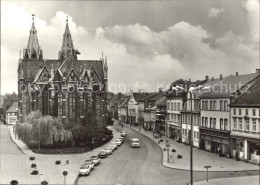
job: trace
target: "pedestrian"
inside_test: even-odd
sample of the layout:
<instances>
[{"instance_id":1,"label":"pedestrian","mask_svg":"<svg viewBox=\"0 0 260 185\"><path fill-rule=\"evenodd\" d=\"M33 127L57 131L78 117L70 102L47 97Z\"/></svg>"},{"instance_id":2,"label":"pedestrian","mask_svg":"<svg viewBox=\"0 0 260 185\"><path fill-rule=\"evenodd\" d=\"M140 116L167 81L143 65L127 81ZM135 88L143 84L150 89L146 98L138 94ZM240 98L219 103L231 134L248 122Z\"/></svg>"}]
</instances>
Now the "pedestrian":
<instances>
[{"instance_id":1,"label":"pedestrian","mask_svg":"<svg viewBox=\"0 0 260 185\"><path fill-rule=\"evenodd\" d=\"M236 153L236 161L239 161L239 156L237 150Z\"/></svg>"},{"instance_id":2,"label":"pedestrian","mask_svg":"<svg viewBox=\"0 0 260 185\"><path fill-rule=\"evenodd\" d=\"M219 157L223 156L222 155L222 148L220 146L219 153Z\"/></svg>"}]
</instances>

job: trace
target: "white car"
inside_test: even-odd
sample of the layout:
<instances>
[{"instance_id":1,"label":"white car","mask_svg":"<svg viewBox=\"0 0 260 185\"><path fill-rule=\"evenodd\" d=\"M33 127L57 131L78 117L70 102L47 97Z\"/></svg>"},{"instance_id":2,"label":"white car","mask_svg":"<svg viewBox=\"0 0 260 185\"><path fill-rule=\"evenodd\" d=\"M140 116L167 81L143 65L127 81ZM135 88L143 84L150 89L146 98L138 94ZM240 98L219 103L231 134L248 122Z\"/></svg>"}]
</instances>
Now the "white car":
<instances>
[{"instance_id":1,"label":"white car","mask_svg":"<svg viewBox=\"0 0 260 185\"><path fill-rule=\"evenodd\" d=\"M131 142L131 147L135 147L139 148L140 147L140 143L139 139L135 138L133 138Z\"/></svg>"},{"instance_id":2,"label":"white car","mask_svg":"<svg viewBox=\"0 0 260 185\"><path fill-rule=\"evenodd\" d=\"M90 159L91 160L93 161L95 165L101 164L100 163L100 158L97 156L91 156Z\"/></svg>"},{"instance_id":3,"label":"white car","mask_svg":"<svg viewBox=\"0 0 260 185\"><path fill-rule=\"evenodd\" d=\"M127 136L126 135L126 132L125 131L121 131L121 134L119 134L123 137Z\"/></svg>"},{"instance_id":4,"label":"white car","mask_svg":"<svg viewBox=\"0 0 260 185\"><path fill-rule=\"evenodd\" d=\"M120 139L123 144L124 142L124 137L120 137L117 139Z\"/></svg>"},{"instance_id":5,"label":"white car","mask_svg":"<svg viewBox=\"0 0 260 185\"><path fill-rule=\"evenodd\" d=\"M90 166L91 170L93 170L95 165L95 163L91 160L86 160L84 163L84 165L86 165Z\"/></svg>"},{"instance_id":6,"label":"white car","mask_svg":"<svg viewBox=\"0 0 260 185\"><path fill-rule=\"evenodd\" d=\"M119 147L122 143L123 142L119 139L116 139L115 142Z\"/></svg>"},{"instance_id":7,"label":"white car","mask_svg":"<svg viewBox=\"0 0 260 185\"><path fill-rule=\"evenodd\" d=\"M118 142L114 141L113 140L112 145L116 145L117 147L121 145L118 145Z\"/></svg>"},{"instance_id":8,"label":"white car","mask_svg":"<svg viewBox=\"0 0 260 185\"><path fill-rule=\"evenodd\" d=\"M110 155L110 153L111 155L113 151L112 147L108 147L108 145L105 149L106 154Z\"/></svg>"},{"instance_id":9,"label":"white car","mask_svg":"<svg viewBox=\"0 0 260 185\"><path fill-rule=\"evenodd\" d=\"M114 150L113 151L117 149L117 145L115 144L111 144L107 146L110 147Z\"/></svg>"},{"instance_id":10,"label":"white car","mask_svg":"<svg viewBox=\"0 0 260 185\"><path fill-rule=\"evenodd\" d=\"M82 165L79 170L79 175L89 175L91 170L91 167L88 165Z\"/></svg>"}]
</instances>

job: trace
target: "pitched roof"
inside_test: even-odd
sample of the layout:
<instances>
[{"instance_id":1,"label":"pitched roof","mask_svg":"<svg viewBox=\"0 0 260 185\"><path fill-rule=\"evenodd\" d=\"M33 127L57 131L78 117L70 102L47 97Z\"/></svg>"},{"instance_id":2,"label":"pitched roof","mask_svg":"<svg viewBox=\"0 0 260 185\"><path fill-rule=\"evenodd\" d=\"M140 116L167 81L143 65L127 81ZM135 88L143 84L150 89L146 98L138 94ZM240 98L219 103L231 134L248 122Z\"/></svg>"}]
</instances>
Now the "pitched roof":
<instances>
[{"instance_id":1,"label":"pitched roof","mask_svg":"<svg viewBox=\"0 0 260 185\"><path fill-rule=\"evenodd\" d=\"M154 93L149 93L145 92L141 93L134 92L133 95L136 102L141 101L143 101L147 98L152 95L154 95Z\"/></svg>"},{"instance_id":2,"label":"pitched roof","mask_svg":"<svg viewBox=\"0 0 260 185\"><path fill-rule=\"evenodd\" d=\"M130 97L125 97L127 98L121 98L118 103L118 107L123 107L127 106L127 105L129 98Z\"/></svg>"},{"instance_id":3,"label":"pitched roof","mask_svg":"<svg viewBox=\"0 0 260 185\"><path fill-rule=\"evenodd\" d=\"M15 102L10 106L12 107L8 107L10 108L4 113L10 113L17 112L18 107L18 103L16 102Z\"/></svg>"},{"instance_id":4,"label":"pitched roof","mask_svg":"<svg viewBox=\"0 0 260 185\"><path fill-rule=\"evenodd\" d=\"M164 97L157 105L157 107L166 107L167 101L166 97L164 95Z\"/></svg>"},{"instance_id":5,"label":"pitched roof","mask_svg":"<svg viewBox=\"0 0 260 185\"><path fill-rule=\"evenodd\" d=\"M118 101L122 98L127 98L129 97L121 93L117 93L119 94L115 94L111 100L110 103L112 106L117 103L118 103Z\"/></svg>"},{"instance_id":6,"label":"pitched roof","mask_svg":"<svg viewBox=\"0 0 260 185\"><path fill-rule=\"evenodd\" d=\"M255 79L250 87L241 95L232 103L231 102L231 106L252 107L260 107L260 75L259 77Z\"/></svg>"},{"instance_id":7,"label":"pitched roof","mask_svg":"<svg viewBox=\"0 0 260 185\"><path fill-rule=\"evenodd\" d=\"M222 81L220 78L212 80L208 80L204 85L209 86L212 88L198 97L203 98L229 98L231 94L235 92L251 81L255 79L259 74L257 73L250 73L252 74L237 75L239 76L232 75L225 77L222 78Z\"/></svg>"}]
</instances>

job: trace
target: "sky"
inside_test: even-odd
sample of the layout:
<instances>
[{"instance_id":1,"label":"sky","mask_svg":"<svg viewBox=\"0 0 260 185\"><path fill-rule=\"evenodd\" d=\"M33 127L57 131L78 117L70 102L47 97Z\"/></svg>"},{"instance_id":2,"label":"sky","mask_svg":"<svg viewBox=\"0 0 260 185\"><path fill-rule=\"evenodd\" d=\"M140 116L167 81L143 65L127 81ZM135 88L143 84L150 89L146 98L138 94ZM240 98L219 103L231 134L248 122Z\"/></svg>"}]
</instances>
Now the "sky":
<instances>
[{"instance_id":1,"label":"sky","mask_svg":"<svg viewBox=\"0 0 260 185\"><path fill-rule=\"evenodd\" d=\"M109 90L114 92L144 89L146 91L157 91L160 86L166 89L167 85L178 79L203 80L206 76L218 78L220 74L226 76L237 73L241 74L252 73L259 67L259 0L221 0L217 1L209 0L194 1L190 0L156 1L28 1L22 0L18 1L2 0L1 5L1 94L17 92L17 72L19 56L19 52L26 48L32 21L32 14L35 14L35 24L40 45L43 50L43 59L58 59L58 52L61 47L66 21L66 16L68 16L70 30L72 35L74 47L80 51L79 59L100 59L103 51L108 61L108 76Z\"/></svg>"}]
</instances>

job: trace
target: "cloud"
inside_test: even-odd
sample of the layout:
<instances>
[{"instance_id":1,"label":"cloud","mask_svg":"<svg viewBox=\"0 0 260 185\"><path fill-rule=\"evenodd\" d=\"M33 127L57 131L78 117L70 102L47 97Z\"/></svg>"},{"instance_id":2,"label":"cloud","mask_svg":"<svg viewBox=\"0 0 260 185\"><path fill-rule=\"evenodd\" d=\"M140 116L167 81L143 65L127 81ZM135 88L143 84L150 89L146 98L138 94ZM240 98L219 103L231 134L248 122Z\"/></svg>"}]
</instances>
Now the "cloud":
<instances>
[{"instance_id":1,"label":"cloud","mask_svg":"<svg viewBox=\"0 0 260 185\"><path fill-rule=\"evenodd\" d=\"M161 86L165 87L173 81L179 78L192 79L192 80L203 79L205 75L216 76L220 74L229 75L243 69L242 73L252 72L259 60L259 54L256 30L254 26L258 22L249 20L251 27L251 40L237 35L230 30L218 37L211 34L201 25L193 25L185 21L181 21L161 31L154 31L146 25L137 23L122 25L115 25L96 28L94 32L89 32L86 27L79 25L69 15L69 25L75 47L82 53L78 59L97 59L101 56L102 50L108 57L108 79L111 90L118 90L118 85L124 86L125 90L129 92L130 86L133 90L144 89L151 91L155 91ZM17 89L17 66L19 55L19 51L27 45L30 27L31 27L31 15L21 8L14 6L4 6L2 9L2 76L1 83L3 92L11 92ZM59 50L61 46L67 15L65 12L59 11L48 21L36 18L35 23L38 34L38 38L44 54L44 59L57 59ZM244 6L248 12L248 17L253 17L257 20L252 2L247 1Z\"/></svg>"},{"instance_id":2,"label":"cloud","mask_svg":"<svg viewBox=\"0 0 260 185\"><path fill-rule=\"evenodd\" d=\"M209 11L208 17L211 18L215 18L219 16L219 14L223 12L224 10L222 7L221 9L217 8L211 7Z\"/></svg>"},{"instance_id":3,"label":"cloud","mask_svg":"<svg viewBox=\"0 0 260 185\"><path fill-rule=\"evenodd\" d=\"M259 47L259 20L260 22L259 16L260 12L259 11L259 0L248 0L243 4L246 9L248 13L248 17L247 15L248 22L251 32L250 34L251 38L250 38L252 42L255 42Z\"/></svg>"}]
</instances>

